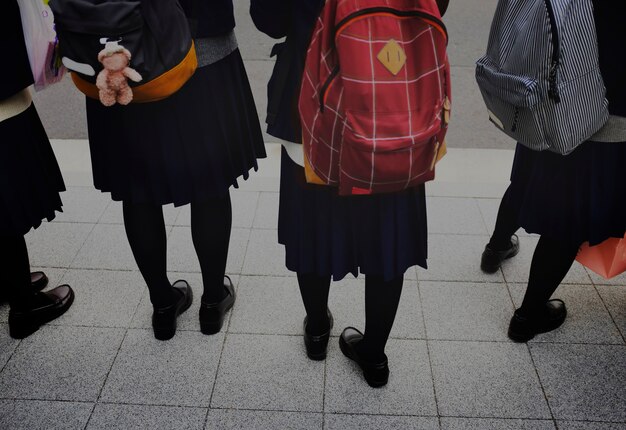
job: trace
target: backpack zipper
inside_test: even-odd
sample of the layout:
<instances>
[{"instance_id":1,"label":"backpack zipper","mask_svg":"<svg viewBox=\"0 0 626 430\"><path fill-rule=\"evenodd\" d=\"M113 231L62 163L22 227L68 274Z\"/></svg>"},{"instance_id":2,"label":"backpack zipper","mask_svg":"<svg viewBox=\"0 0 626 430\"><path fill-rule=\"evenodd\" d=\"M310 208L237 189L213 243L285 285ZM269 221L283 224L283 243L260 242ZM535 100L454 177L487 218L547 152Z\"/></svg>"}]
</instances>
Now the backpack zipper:
<instances>
[{"instance_id":1,"label":"backpack zipper","mask_svg":"<svg viewBox=\"0 0 626 430\"><path fill-rule=\"evenodd\" d=\"M370 15L390 15L405 19L421 17L443 34L447 44L449 37L445 24L438 18L428 13L417 11L400 11L392 8L384 7L373 7L360 10L347 16L336 25L332 35L333 44L338 34L342 32L347 26ZM320 89L319 101L321 114L325 109L325 101L334 80L338 75L341 69L338 64L333 70Z\"/></svg>"},{"instance_id":2,"label":"backpack zipper","mask_svg":"<svg viewBox=\"0 0 626 430\"><path fill-rule=\"evenodd\" d=\"M548 95L557 104L561 102L558 86L558 69L560 65L560 39L559 32L556 21L555 13L552 5L551 0L545 0L546 7L550 22L552 37L552 43L553 47L552 58L549 76L549 88Z\"/></svg>"},{"instance_id":3,"label":"backpack zipper","mask_svg":"<svg viewBox=\"0 0 626 430\"><path fill-rule=\"evenodd\" d=\"M519 107L516 107L514 112L514 116L513 123L511 128L511 132L516 132L518 127L520 110Z\"/></svg>"},{"instance_id":4,"label":"backpack zipper","mask_svg":"<svg viewBox=\"0 0 626 430\"><path fill-rule=\"evenodd\" d=\"M340 68L337 64L333 70L320 89L319 100L320 108L320 112L324 114L325 108L325 101L331 86L334 80L338 76Z\"/></svg>"},{"instance_id":5,"label":"backpack zipper","mask_svg":"<svg viewBox=\"0 0 626 430\"><path fill-rule=\"evenodd\" d=\"M387 7L373 7L360 10L349 15L342 19L334 28L332 40L335 40L338 34L347 26L358 20L363 19L369 15L392 15L401 18L413 18L420 17L427 21L443 34L447 42L449 38L445 23L433 15L424 12L416 11L399 11L399 10Z\"/></svg>"}]
</instances>

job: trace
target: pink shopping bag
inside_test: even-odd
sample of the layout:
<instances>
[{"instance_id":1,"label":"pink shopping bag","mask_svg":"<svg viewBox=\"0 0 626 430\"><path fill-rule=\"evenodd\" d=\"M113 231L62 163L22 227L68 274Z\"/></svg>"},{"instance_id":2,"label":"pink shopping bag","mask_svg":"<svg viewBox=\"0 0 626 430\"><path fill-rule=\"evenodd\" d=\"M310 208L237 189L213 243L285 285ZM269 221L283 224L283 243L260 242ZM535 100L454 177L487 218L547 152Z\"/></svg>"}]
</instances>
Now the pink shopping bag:
<instances>
[{"instance_id":1,"label":"pink shopping bag","mask_svg":"<svg viewBox=\"0 0 626 430\"><path fill-rule=\"evenodd\" d=\"M596 246L590 247L588 243L583 244L578 254L577 259L578 262L605 278L610 279L626 271L626 237L622 239L611 238Z\"/></svg>"}]
</instances>

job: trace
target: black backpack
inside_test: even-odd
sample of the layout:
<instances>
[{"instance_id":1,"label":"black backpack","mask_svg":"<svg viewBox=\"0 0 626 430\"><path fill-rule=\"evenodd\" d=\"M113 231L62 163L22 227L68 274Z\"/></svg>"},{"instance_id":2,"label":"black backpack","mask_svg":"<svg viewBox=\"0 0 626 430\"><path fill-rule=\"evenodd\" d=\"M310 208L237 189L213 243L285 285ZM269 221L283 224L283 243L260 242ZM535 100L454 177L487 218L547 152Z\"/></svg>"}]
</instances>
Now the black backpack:
<instances>
[{"instance_id":1,"label":"black backpack","mask_svg":"<svg viewBox=\"0 0 626 430\"><path fill-rule=\"evenodd\" d=\"M98 57L107 43L117 43L129 51L132 56L129 66L142 76L141 83L129 82L133 90L133 102L149 102L166 98L180 89L194 73L197 67L197 59L188 20L178 0L50 0L49 4L54 14L56 27L63 64L72 72L72 78L78 89L91 98L98 99L98 90L95 84L98 73L103 69Z\"/></svg>"}]
</instances>

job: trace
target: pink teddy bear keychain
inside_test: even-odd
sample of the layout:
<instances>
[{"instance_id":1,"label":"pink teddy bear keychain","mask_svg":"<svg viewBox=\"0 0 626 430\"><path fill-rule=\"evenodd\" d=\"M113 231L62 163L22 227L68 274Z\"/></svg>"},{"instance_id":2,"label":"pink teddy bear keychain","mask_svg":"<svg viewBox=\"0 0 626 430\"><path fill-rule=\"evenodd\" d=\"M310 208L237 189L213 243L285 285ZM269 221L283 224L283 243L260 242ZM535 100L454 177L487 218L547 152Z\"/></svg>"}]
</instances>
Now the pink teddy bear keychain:
<instances>
[{"instance_id":1,"label":"pink teddy bear keychain","mask_svg":"<svg viewBox=\"0 0 626 430\"><path fill-rule=\"evenodd\" d=\"M96 85L99 90L99 96L101 103L105 106L112 106L118 103L121 105L128 105L133 99L133 92L128 83L128 79L134 82L140 82L143 78L137 71L129 67L131 57L131 53L117 42L107 42L104 49L98 54L98 59L105 68L98 74Z\"/></svg>"}]
</instances>

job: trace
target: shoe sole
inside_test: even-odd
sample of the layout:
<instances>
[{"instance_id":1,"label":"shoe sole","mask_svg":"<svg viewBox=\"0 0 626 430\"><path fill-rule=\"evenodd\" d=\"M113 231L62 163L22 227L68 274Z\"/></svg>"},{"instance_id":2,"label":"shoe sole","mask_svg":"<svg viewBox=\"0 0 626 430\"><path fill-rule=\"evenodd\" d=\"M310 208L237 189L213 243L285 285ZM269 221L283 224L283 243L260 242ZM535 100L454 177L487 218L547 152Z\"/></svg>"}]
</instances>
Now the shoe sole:
<instances>
[{"instance_id":1,"label":"shoe sole","mask_svg":"<svg viewBox=\"0 0 626 430\"><path fill-rule=\"evenodd\" d=\"M75 296L74 292L70 289L70 294L66 303L51 314L50 318L34 322L30 321L21 322L13 320L9 325L9 333L12 338L17 339L25 339L36 332L44 325L58 318L68 311L74 302Z\"/></svg>"},{"instance_id":2,"label":"shoe sole","mask_svg":"<svg viewBox=\"0 0 626 430\"><path fill-rule=\"evenodd\" d=\"M327 352L326 352L315 354L309 353L307 350L307 357L312 360L315 361L324 361L327 357Z\"/></svg>"},{"instance_id":3,"label":"shoe sole","mask_svg":"<svg viewBox=\"0 0 626 430\"><path fill-rule=\"evenodd\" d=\"M200 324L201 332L205 335L213 335L219 333L222 329L226 315L229 311L233 308L235 299L232 304L226 308L222 316L219 321L200 320Z\"/></svg>"},{"instance_id":4,"label":"shoe sole","mask_svg":"<svg viewBox=\"0 0 626 430\"><path fill-rule=\"evenodd\" d=\"M384 380L375 380L366 372L361 368L364 378L368 385L373 388L380 388L384 386L388 383L388 379ZM355 358L351 353L351 349L348 344L344 341L343 337L339 337L339 342L340 348L344 356L356 363L358 366L358 362Z\"/></svg>"},{"instance_id":5,"label":"shoe sole","mask_svg":"<svg viewBox=\"0 0 626 430\"><path fill-rule=\"evenodd\" d=\"M525 343L531 340L535 337L537 333L528 333L520 334L522 333L517 333L509 329L508 331L508 335L509 339L517 343Z\"/></svg>"},{"instance_id":6,"label":"shoe sole","mask_svg":"<svg viewBox=\"0 0 626 430\"><path fill-rule=\"evenodd\" d=\"M516 251L504 258L500 264L494 266L488 265L486 265L481 262L481 270L485 273L490 274L494 274L498 272L502 266L503 262L512 258L513 258L518 255L519 251L519 246Z\"/></svg>"},{"instance_id":7,"label":"shoe sole","mask_svg":"<svg viewBox=\"0 0 626 430\"><path fill-rule=\"evenodd\" d=\"M164 329L166 328L153 328L154 330L154 338L160 341L167 341L171 339L175 336L176 332L176 328L172 329L170 328Z\"/></svg>"},{"instance_id":8,"label":"shoe sole","mask_svg":"<svg viewBox=\"0 0 626 430\"><path fill-rule=\"evenodd\" d=\"M565 313L562 318L561 318L548 327L531 333L518 333L514 331L509 328L508 333L508 338L517 343L525 343L533 339L536 335L546 333L553 331L557 329L565 322L568 313Z\"/></svg>"},{"instance_id":9,"label":"shoe sole","mask_svg":"<svg viewBox=\"0 0 626 430\"><path fill-rule=\"evenodd\" d=\"M31 281L31 286L34 290L39 291L41 291L48 286L49 282L49 278L42 272L35 272L31 273L31 279L32 281L32 276L36 274L40 274L43 275L39 279L38 281L34 282Z\"/></svg>"},{"instance_id":10,"label":"shoe sole","mask_svg":"<svg viewBox=\"0 0 626 430\"><path fill-rule=\"evenodd\" d=\"M153 327L154 335L157 340L163 341L167 341L171 339L175 336L177 329L177 325L175 320L174 327ZM176 319L185 312L191 307L194 298L190 295L185 305L181 310L177 316Z\"/></svg>"},{"instance_id":11,"label":"shoe sole","mask_svg":"<svg viewBox=\"0 0 626 430\"><path fill-rule=\"evenodd\" d=\"M326 346L322 352L316 353L311 353L308 348L305 340L305 347L308 358L314 361L324 361L327 357L327 351L328 341L330 338L330 334L334 326L334 318L330 310L328 310L329 324L328 335L328 339L326 342ZM303 330L306 331L306 317L304 325ZM306 332L305 335L306 338Z\"/></svg>"}]
</instances>

